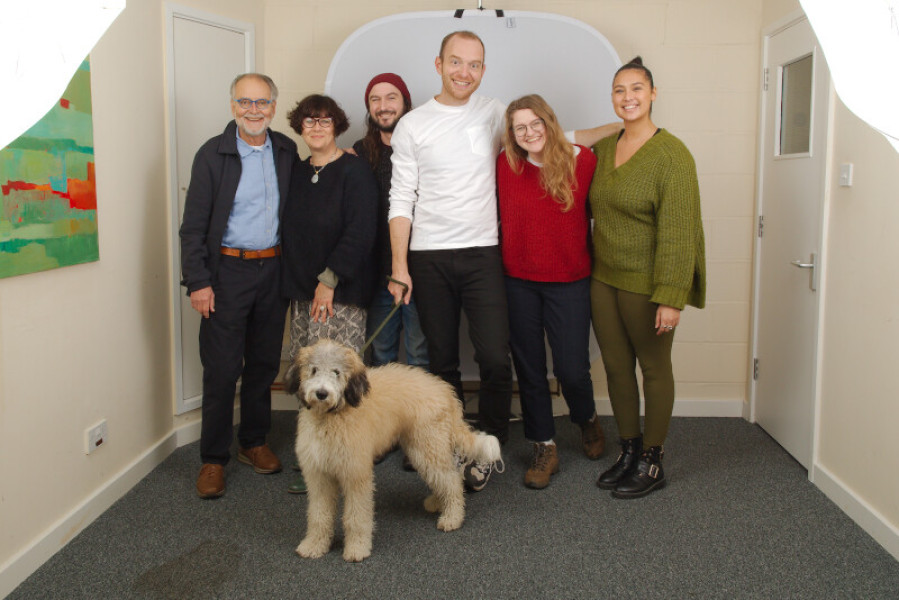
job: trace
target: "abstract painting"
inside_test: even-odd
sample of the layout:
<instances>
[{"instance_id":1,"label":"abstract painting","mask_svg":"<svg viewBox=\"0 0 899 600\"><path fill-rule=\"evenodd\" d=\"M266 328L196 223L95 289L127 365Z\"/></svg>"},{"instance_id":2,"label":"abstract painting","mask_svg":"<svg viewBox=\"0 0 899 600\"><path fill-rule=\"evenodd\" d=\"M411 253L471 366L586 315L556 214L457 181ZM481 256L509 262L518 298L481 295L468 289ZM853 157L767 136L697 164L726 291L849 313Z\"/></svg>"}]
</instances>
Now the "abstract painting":
<instances>
[{"instance_id":1,"label":"abstract painting","mask_svg":"<svg viewBox=\"0 0 899 600\"><path fill-rule=\"evenodd\" d=\"M85 60L72 79L59 102L36 124L0 152L0 277L9 277L99 260L95 174L89 61Z\"/></svg>"}]
</instances>

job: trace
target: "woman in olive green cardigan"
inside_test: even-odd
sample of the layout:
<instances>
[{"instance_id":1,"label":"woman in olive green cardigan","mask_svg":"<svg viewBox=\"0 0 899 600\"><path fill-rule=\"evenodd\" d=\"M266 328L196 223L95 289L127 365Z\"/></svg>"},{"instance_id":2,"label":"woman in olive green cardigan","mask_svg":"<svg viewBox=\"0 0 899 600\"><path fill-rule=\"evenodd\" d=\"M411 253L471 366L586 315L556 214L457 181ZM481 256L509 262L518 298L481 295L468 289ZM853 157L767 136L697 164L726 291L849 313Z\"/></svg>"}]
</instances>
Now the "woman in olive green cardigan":
<instances>
[{"instance_id":1,"label":"woman in olive green cardigan","mask_svg":"<svg viewBox=\"0 0 899 600\"><path fill-rule=\"evenodd\" d=\"M594 254L591 287L592 320L607 376L609 393L621 440L622 451L614 466L601 474L596 484L620 498L641 497L666 484L662 463L663 447L674 405L674 380L671 363L672 337L686 303L702 308L705 300L705 258L697 176L693 158L682 142L665 130L656 128L651 119L651 106L657 95L650 72L638 57L620 68L613 79L612 100L616 114L626 123L622 133L600 140L593 149L599 160L589 194L595 223L593 232ZM645 402L644 432L640 428L640 396L635 369L638 360L642 371Z\"/></svg>"}]
</instances>

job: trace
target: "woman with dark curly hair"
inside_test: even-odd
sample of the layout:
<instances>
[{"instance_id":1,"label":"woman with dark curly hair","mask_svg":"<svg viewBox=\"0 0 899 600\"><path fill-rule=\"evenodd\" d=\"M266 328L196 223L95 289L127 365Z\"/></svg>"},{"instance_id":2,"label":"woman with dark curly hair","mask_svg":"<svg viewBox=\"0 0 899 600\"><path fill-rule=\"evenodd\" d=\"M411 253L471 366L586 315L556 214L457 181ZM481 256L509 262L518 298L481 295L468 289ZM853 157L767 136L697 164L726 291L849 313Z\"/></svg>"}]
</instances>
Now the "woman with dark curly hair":
<instances>
[{"instance_id":1,"label":"woman with dark curly hair","mask_svg":"<svg viewBox=\"0 0 899 600\"><path fill-rule=\"evenodd\" d=\"M289 124L303 139L312 154L293 173L290 201L285 208L282 223L283 292L290 300L290 358L294 359L300 348L311 344L320 338L330 338L360 351L365 339L367 307L371 301L374 290L373 248L377 221L378 188L371 170L363 159L344 152L337 147L337 137L348 129L349 123L345 113L333 99L323 95L315 94L305 97L288 115ZM303 493L306 487L301 479L291 484L290 492Z\"/></svg>"}]
</instances>

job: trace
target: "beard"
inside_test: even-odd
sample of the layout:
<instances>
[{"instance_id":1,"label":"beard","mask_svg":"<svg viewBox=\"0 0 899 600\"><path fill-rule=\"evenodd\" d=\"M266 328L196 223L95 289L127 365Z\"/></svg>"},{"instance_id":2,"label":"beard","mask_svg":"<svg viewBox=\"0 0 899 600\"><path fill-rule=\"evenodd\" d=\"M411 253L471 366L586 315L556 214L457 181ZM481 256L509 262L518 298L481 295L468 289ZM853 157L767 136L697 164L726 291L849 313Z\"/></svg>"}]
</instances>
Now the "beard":
<instances>
[{"instance_id":1,"label":"beard","mask_svg":"<svg viewBox=\"0 0 899 600\"><path fill-rule=\"evenodd\" d=\"M378 130L385 133L392 133L394 130L398 122L401 115L397 116L389 125L382 125L378 119L374 116L369 115L370 120L374 127ZM384 114L383 112L378 114Z\"/></svg>"}]
</instances>

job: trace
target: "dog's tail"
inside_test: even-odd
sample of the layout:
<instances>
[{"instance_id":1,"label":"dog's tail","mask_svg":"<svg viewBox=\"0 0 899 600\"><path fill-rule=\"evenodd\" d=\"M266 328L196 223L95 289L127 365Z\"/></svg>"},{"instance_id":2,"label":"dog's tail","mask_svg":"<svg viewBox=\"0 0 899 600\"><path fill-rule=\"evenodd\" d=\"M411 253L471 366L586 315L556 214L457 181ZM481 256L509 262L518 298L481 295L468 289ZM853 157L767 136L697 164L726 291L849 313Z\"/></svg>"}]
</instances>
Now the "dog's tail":
<instances>
[{"instance_id":1,"label":"dog's tail","mask_svg":"<svg viewBox=\"0 0 899 600\"><path fill-rule=\"evenodd\" d=\"M498 465L498 472L502 471L504 467L501 454L500 443L496 437L482 432L476 432L460 417L454 420L453 443L456 452L463 463L473 461Z\"/></svg>"}]
</instances>

